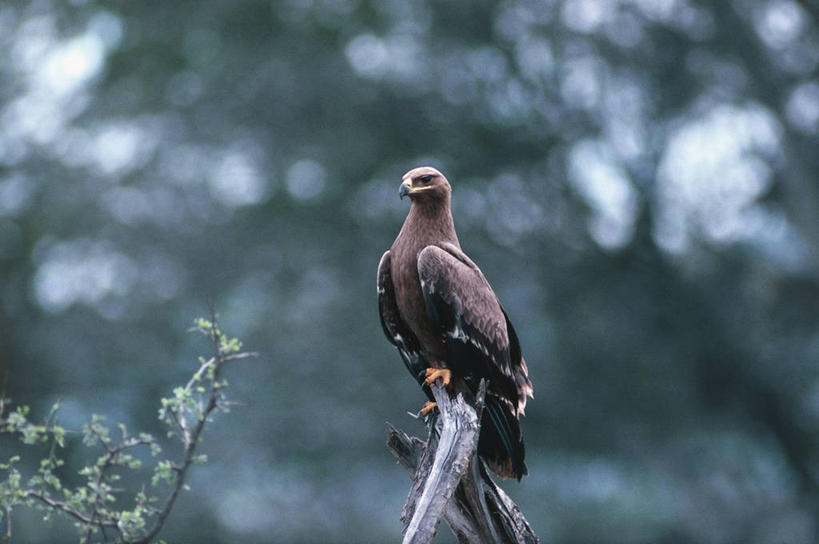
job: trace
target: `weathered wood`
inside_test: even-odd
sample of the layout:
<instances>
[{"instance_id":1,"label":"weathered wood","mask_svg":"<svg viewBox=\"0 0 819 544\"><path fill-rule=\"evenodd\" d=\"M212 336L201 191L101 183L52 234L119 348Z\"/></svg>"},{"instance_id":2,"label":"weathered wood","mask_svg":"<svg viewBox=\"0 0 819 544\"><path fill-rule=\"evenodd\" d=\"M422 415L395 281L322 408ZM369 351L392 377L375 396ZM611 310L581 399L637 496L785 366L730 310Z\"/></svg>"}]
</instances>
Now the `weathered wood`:
<instances>
[{"instance_id":1,"label":"weathered wood","mask_svg":"<svg viewBox=\"0 0 819 544\"><path fill-rule=\"evenodd\" d=\"M438 408L439 416L435 427L437 431L437 443L435 448L427 448L422 455L405 507L404 516L405 524L403 544L424 544L429 542L436 533L437 526L444 514L447 504L454 493L468 467L473 454L476 448L480 426L476 411L464 401L463 396L459 394L453 401L443 386L435 384L432 389Z\"/></svg>"},{"instance_id":2,"label":"weathered wood","mask_svg":"<svg viewBox=\"0 0 819 544\"><path fill-rule=\"evenodd\" d=\"M413 483L402 513L405 526L404 542L429 542L435 534L435 529L442 516L460 543L481 544L490 542L535 544L539 540L518 507L489 477L477 455L477 442L480 418L483 406L483 384L475 402L477 410L471 406L460 395L451 400L444 387L434 384L432 390L440 409L437 417L431 418L429 437L427 441L411 436L389 424L387 445L400 464L410 473ZM465 462L463 455L468 450Z\"/></svg>"}]
</instances>

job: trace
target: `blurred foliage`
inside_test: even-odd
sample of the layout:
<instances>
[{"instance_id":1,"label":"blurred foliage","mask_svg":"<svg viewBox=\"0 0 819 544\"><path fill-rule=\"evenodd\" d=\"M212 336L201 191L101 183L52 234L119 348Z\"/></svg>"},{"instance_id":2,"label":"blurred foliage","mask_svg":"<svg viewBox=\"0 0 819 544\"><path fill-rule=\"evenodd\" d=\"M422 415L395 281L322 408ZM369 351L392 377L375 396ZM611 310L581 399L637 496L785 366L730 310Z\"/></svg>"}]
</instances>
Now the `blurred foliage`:
<instances>
[{"instance_id":1,"label":"blurred foliage","mask_svg":"<svg viewBox=\"0 0 819 544\"><path fill-rule=\"evenodd\" d=\"M155 433L154 409L169 384L182 381L195 347L177 331L213 297L225 325L262 353L262 359L235 381L240 417L214 426L206 465L164 534L174 542L380 542L397 540L407 480L383 446L385 419L403 425L424 399L379 330L374 291L375 266L396 235L407 208L396 196L401 174L420 163L440 167L453 183L455 220L463 247L483 268L516 325L537 391L523 424L531 476L505 486L545 542L814 542L818 539L819 315L819 186L819 7L807 0L543 0L458 2L335 0L124 2L8 0L0 9L0 253L0 360L8 394L39 418L60 398L63 425L76 428L94 412ZM26 541L44 540L34 517L20 529ZM15 454L14 446L2 443L0 460Z\"/></svg>"}]
</instances>

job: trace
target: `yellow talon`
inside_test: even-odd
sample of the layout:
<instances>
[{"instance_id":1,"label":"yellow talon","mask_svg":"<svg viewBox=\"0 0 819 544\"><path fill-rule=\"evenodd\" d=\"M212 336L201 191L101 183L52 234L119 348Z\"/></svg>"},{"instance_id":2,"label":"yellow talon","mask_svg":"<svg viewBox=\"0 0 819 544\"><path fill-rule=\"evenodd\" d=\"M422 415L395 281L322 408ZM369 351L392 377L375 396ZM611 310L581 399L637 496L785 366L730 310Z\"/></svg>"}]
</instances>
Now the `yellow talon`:
<instances>
[{"instance_id":1,"label":"yellow talon","mask_svg":"<svg viewBox=\"0 0 819 544\"><path fill-rule=\"evenodd\" d=\"M420 417L424 417L430 413L435 407L436 409L437 403L435 403L437 402L427 401L420 411Z\"/></svg>"},{"instance_id":2,"label":"yellow talon","mask_svg":"<svg viewBox=\"0 0 819 544\"><path fill-rule=\"evenodd\" d=\"M437 379L440 378L447 389L451 389L451 384L452 374L449 369L438 369L428 368L425 373L425 384L429 386Z\"/></svg>"}]
</instances>

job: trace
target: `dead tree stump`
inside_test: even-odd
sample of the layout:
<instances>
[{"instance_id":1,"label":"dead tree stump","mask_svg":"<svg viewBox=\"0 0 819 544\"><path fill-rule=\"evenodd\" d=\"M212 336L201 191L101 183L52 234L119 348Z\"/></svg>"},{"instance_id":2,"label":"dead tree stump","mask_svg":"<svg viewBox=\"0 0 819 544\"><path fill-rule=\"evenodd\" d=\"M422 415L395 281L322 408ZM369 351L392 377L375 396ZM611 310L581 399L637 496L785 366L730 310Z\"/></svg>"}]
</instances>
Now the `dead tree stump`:
<instances>
[{"instance_id":1,"label":"dead tree stump","mask_svg":"<svg viewBox=\"0 0 819 544\"><path fill-rule=\"evenodd\" d=\"M410 473L413 483L402 512L404 527L403 544L426 544L434 537L440 518L444 518L459 542L473 544L498 543L521 543L532 544L540 542L516 504L491 480L477 454L477 446L486 385L482 382L473 408L460 394L453 399L437 381L430 387L438 406L438 415L430 418L427 442L409 435L389 424L387 445L400 464Z\"/></svg>"}]
</instances>

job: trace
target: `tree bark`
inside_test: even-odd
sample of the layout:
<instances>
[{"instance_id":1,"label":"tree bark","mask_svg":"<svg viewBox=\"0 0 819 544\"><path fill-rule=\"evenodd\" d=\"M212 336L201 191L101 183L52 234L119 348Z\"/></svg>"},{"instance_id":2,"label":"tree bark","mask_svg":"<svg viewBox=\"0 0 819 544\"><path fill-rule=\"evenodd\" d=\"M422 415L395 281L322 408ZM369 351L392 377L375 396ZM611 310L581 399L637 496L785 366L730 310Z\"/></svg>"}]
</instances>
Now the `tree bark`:
<instances>
[{"instance_id":1,"label":"tree bark","mask_svg":"<svg viewBox=\"0 0 819 544\"><path fill-rule=\"evenodd\" d=\"M430 418L428 441L413 437L389 424L387 445L400 464L410 473L413 483L402 512L404 524L404 544L417 544L430 542L441 519L444 518L459 542L472 544L495 543L538 543L538 538L515 503L490 479L477 454L477 447L485 387L482 383L473 408L459 394L452 400L445 388L436 382L430 387L438 405L438 415Z\"/></svg>"}]
</instances>

